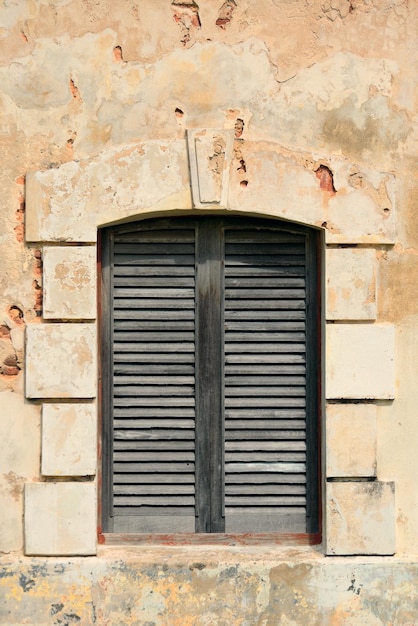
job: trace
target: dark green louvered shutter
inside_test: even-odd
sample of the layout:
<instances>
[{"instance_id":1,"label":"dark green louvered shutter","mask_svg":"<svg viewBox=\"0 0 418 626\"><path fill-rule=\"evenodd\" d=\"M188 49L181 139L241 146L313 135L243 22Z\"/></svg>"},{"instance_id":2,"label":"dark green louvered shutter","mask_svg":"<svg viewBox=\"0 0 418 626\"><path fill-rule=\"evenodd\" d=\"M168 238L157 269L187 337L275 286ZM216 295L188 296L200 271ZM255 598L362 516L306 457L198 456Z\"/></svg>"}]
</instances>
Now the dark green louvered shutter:
<instances>
[{"instance_id":1,"label":"dark green louvered shutter","mask_svg":"<svg viewBox=\"0 0 418 626\"><path fill-rule=\"evenodd\" d=\"M299 227L284 229L274 222L204 217L154 221L109 229L104 240L104 323L110 336L102 355L110 364L104 371L103 409L106 414L104 441L104 530L119 532L316 532L318 519L317 434L317 350L316 239L313 232Z\"/></svg>"}]
</instances>

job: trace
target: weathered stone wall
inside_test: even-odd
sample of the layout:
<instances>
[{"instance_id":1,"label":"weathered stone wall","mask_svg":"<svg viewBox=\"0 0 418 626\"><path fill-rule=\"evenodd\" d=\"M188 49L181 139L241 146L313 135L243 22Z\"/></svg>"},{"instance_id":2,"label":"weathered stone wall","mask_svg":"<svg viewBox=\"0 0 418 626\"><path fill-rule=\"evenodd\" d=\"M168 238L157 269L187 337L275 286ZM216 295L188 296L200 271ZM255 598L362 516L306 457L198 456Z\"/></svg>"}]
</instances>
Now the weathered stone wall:
<instances>
[{"instance_id":1,"label":"weathered stone wall","mask_svg":"<svg viewBox=\"0 0 418 626\"><path fill-rule=\"evenodd\" d=\"M416 561L403 559L418 552L417 435L418 259L417 174L417 128L418 12L414 0L205 0L169 1L5 0L0 7L0 93L2 165L0 172L0 403L0 549L5 566L3 606L0 594L0 619L4 623L199 624L328 624L404 624L418 622ZM23 554L90 554L96 550L95 436L97 372L96 362L95 249L97 227L122 219L197 208L186 129L217 129L234 137L226 174L212 197L226 210L281 217L316 226L324 231L324 444L324 543L315 552L282 554L272 547L206 551L147 548L141 557L103 547L97 557L73 560L31 559ZM321 556L325 554L392 554L378 559ZM56 445L64 433L65 447ZM383 598L390 587L391 603Z\"/></svg>"},{"instance_id":2,"label":"weathered stone wall","mask_svg":"<svg viewBox=\"0 0 418 626\"><path fill-rule=\"evenodd\" d=\"M98 559L30 559L13 566L0 566L0 594L2 623L63 626L98 624L102 626L275 626L283 624L291 626L379 626L383 625L412 626L417 623L418 594L415 582L418 575L418 565L407 560L393 562L386 557L359 562L355 557L348 563L340 557L333 557L330 563L317 555L294 551L289 553L274 549L267 554L240 548L230 549L227 554L222 550L163 548L135 555L126 551Z\"/></svg>"}]
</instances>

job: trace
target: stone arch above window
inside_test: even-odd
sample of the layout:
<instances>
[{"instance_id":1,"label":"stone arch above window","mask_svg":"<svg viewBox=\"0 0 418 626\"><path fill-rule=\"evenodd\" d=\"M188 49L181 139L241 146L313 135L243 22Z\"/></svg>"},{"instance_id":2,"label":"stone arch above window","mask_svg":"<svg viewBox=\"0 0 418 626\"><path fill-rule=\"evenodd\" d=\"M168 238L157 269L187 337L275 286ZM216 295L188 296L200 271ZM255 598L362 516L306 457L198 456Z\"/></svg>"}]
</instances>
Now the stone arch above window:
<instances>
[{"instance_id":1,"label":"stone arch above window","mask_svg":"<svg viewBox=\"0 0 418 626\"><path fill-rule=\"evenodd\" d=\"M187 211L197 208L232 210L281 218L325 229L328 244L392 244L395 236L395 179L390 173L372 171L341 158L323 158L319 155L296 152L274 143L233 140L230 131L202 131L188 132L188 140L150 141L111 148L94 158L64 164L59 168L27 174L26 241L95 243L97 227L137 217L155 215L168 211Z\"/></svg>"}]
</instances>

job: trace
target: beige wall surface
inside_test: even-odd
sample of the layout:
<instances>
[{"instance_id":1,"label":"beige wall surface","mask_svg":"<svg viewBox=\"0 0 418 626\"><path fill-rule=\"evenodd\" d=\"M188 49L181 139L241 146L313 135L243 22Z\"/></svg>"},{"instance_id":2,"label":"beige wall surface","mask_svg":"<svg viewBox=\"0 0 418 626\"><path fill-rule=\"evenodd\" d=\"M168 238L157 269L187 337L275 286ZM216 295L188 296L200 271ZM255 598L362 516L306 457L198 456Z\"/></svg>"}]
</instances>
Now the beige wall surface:
<instances>
[{"instance_id":1,"label":"beige wall surface","mask_svg":"<svg viewBox=\"0 0 418 626\"><path fill-rule=\"evenodd\" d=\"M408 591L416 580L416 567L401 560L418 554L418 383L418 215L416 209L418 197L418 9L415 0L145 0L3 0L0 13L0 554L8 554L4 580L13 581L0 623L28 623L30 611L11 622L12 599L46 609L30 585L16 587L16 580L32 580L29 573L51 561L33 560L25 555L95 554L95 429L97 388L95 247L97 227L121 220L179 210L199 210L209 197L214 208L290 219L322 229L324 236L324 393L323 422L324 544L318 547L321 573L342 554L394 554L368 570L368 556L338 561L341 589L353 566L364 567L361 584L347 603L338 596L304 595L312 580L300 573L286 583L299 601L322 603L332 616L309 623L404 624L418 622L418 604ZM250 601L270 608L253 612L246 622L243 606L237 610L237 624L275 624L280 576L268 558L264 567L246 562L246 582L254 575L260 588ZM200 178L198 154L195 170L190 140L194 129L215 129L229 147L221 180ZM158 602L179 602L152 576L143 586L143 615L109 617L109 611L96 623L170 623L156 616ZM77 570L96 571L85 585L93 585L97 611L106 591L97 581L109 574L100 556L73 561L67 595ZM379 591L378 577L392 576L404 613L373 613ZM192 609L177 624L235 623L215 604L206 607L201 621L194 621ZM288 608L281 614L282 624L306 624L304 615ZM62 603L52 578L44 599L56 608ZM71 527L69 545L58 529L65 514ZM228 572L249 555L228 553ZM173 581L185 584L172 560L167 566ZM63 623L53 613L32 623ZM230 591L222 576L211 593ZM322 574L325 585L332 586L332 569ZM241 573L230 574L237 595ZM78 522L85 536L77 545ZM293 566L303 567L300 556L294 555ZM137 561L130 579L141 575ZM77 457L77 439L86 454ZM361 608L358 619L354 617L356 601ZM370 599L363 597L370 579ZM196 200L197 186L206 196ZM59 438L67 441L60 453Z\"/></svg>"}]
</instances>

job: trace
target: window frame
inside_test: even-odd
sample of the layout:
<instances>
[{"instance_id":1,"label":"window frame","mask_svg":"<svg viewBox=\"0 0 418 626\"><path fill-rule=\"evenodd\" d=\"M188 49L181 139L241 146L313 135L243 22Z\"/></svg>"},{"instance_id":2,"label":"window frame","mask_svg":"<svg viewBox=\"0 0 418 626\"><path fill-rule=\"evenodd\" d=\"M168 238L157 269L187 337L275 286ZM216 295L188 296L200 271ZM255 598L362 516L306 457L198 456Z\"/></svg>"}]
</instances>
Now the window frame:
<instances>
[{"instance_id":1,"label":"window frame","mask_svg":"<svg viewBox=\"0 0 418 626\"><path fill-rule=\"evenodd\" d=\"M118 533L99 525L99 542L108 544L143 543L233 543L237 542L251 544L265 541L280 544L314 545L321 542L321 450L320 440L321 420L321 256L321 233L318 229L268 217L239 215L226 217L243 225L250 222L253 227L257 221L261 227L270 227L288 232L295 231L306 235L306 278L310 285L307 291L307 322L310 326L306 341L308 355L306 375L306 385L309 390L310 404L315 403L317 418L316 423L311 419L306 420L307 436L312 443L307 447L307 486L306 490L307 508L311 513L307 518L307 533L298 532L240 533L227 533L218 531L186 533ZM110 306L111 238L113 233L133 230L154 223L167 227L177 222L178 216L164 216L159 218L147 218L100 229L98 236L99 280L99 301L100 391L99 410L100 446L99 483L100 487L99 508L100 519L111 518L110 464L105 462L106 455L112 452L112 435L108 416L111 410L110 391L113 377L111 344L112 318ZM196 362L207 349L203 337L197 337ZM223 341L222 319L210 323L220 328L217 340ZM187 216L190 221L203 220L206 214L199 213ZM199 393L197 385L195 402L207 402L207 396ZM223 382L223 363L220 365L219 374L222 379L219 386L221 391ZM207 320L202 323L196 319L196 335ZM196 425L197 448L201 430ZM213 256L214 250L207 249L205 254ZM221 403L221 392L215 402ZM196 413L202 415L205 406ZM211 436L220 437L220 431ZM200 384L205 385L204 379Z\"/></svg>"}]
</instances>

